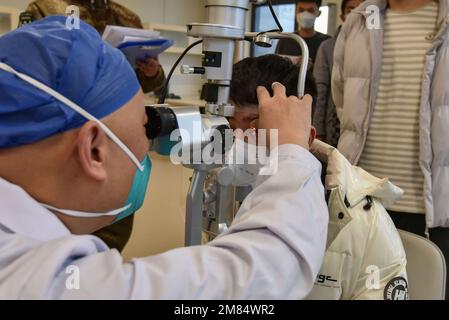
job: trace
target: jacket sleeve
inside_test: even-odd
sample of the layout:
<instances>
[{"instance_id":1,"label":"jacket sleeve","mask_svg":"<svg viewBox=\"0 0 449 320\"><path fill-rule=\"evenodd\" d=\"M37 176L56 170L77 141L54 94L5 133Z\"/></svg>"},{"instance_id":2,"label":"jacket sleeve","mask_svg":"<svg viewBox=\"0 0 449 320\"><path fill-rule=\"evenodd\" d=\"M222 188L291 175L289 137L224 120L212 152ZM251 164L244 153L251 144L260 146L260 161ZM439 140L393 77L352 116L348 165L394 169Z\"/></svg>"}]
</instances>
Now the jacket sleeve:
<instances>
[{"instance_id":1,"label":"jacket sleeve","mask_svg":"<svg viewBox=\"0 0 449 320\"><path fill-rule=\"evenodd\" d=\"M296 145L283 145L278 148L278 171L273 175L265 178L246 199L227 233L217 238L208 245L176 249L160 255L144 258L135 259L125 265L117 251L108 251L80 258L78 253L78 258L71 263L79 268L81 277L80 290L67 290L65 286L67 275L62 272L56 276L49 294L50 298L78 299L82 298L147 299L300 299L305 297L311 289L321 265L325 250L328 216L323 187L320 178L321 164L308 152Z\"/></svg>"},{"instance_id":2,"label":"jacket sleeve","mask_svg":"<svg viewBox=\"0 0 449 320\"><path fill-rule=\"evenodd\" d=\"M331 86L332 90L332 95L334 103L336 107L337 115L341 122L342 118L342 114L344 105L344 70L345 50L349 25L347 21L342 27L337 39L334 51L334 61L333 65Z\"/></svg>"},{"instance_id":3,"label":"jacket sleeve","mask_svg":"<svg viewBox=\"0 0 449 320\"><path fill-rule=\"evenodd\" d=\"M325 135L325 127L326 113L328 105L330 94L330 81L331 75L330 64L327 58L326 50L332 49L328 47L329 40L324 41L318 50L317 57L315 62L314 71L314 75L317 87L317 93L316 104L313 119L313 124L317 131L317 135L320 137Z\"/></svg>"},{"instance_id":4,"label":"jacket sleeve","mask_svg":"<svg viewBox=\"0 0 449 320\"><path fill-rule=\"evenodd\" d=\"M408 300L408 289L406 269L406 258L404 249L398 232L384 208L379 203L375 203L375 208L378 212L371 226L366 242L363 259L360 268L351 299L358 300Z\"/></svg>"}]
</instances>

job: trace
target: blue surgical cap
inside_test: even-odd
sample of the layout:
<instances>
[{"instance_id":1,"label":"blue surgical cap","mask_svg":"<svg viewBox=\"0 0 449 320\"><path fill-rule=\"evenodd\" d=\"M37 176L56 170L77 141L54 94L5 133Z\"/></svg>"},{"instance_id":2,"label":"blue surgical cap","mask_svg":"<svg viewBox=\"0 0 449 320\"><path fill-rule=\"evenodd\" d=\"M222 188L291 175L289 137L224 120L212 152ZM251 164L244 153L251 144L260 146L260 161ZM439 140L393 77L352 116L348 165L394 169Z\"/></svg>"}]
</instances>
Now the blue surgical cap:
<instances>
[{"instance_id":1,"label":"blue surgical cap","mask_svg":"<svg viewBox=\"0 0 449 320\"><path fill-rule=\"evenodd\" d=\"M122 107L136 95L140 87L135 73L122 52L103 42L97 31L86 23L80 21L80 29L70 29L66 27L66 16L51 16L20 28L0 37L0 62L7 64L18 72L25 74L41 82L74 102L98 119L104 118ZM39 141L56 134L80 127L88 120L48 94L36 88L12 74L0 70L0 148L14 147Z\"/></svg>"}]
</instances>

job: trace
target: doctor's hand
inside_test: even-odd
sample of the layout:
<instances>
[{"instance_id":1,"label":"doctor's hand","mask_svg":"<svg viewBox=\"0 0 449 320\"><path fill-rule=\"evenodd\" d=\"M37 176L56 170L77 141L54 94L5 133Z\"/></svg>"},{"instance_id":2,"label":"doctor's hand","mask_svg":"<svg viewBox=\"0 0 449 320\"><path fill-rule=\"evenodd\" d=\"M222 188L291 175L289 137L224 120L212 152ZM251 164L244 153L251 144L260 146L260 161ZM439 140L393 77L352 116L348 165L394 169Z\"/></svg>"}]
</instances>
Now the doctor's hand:
<instances>
[{"instance_id":1,"label":"doctor's hand","mask_svg":"<svg viewBox=\"0 0 449 320\"><path fill-rule=\"evenodd\" d=\"M302 100L294 96L286 97L286 89L281 83L273 83L273 97L271 97L269 91L264 87L258 87L257 91L259 103L259 121L258 125L259 129L267 129L267 141L270 142L270 129L278 130L278 145L289 144L295 144L309 150L309 142L312 128L311 121L312 99L311 95L306 95Z\"/></svg>"},{"instance_id":2,"label":"doctor's hand","mask_svg":"<svg viewBox=\"0 0 449 320\"><path fill-rule=\"evenodd\" d=\"M158 59L156 58L149 58L145 60L139 60L136 62L138 69L144 73L146 77L151 78L155 77L158 73L160 69L160 65Z\"/></svg>"}]
</instances>

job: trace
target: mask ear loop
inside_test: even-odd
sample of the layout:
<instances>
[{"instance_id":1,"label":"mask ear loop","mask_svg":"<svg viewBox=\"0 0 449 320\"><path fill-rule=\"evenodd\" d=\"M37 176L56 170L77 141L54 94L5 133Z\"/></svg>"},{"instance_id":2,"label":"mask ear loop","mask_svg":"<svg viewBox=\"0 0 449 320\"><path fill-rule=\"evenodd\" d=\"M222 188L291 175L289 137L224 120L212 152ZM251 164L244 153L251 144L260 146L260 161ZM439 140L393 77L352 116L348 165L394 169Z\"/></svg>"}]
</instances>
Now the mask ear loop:
<instances>
[{"instance_id":1,"label":"mask ear loop","mask_svg":"<svg viewBox=\"0 0 449 320\"><path fill-rule=\"evenodd\" d=\"M132 205L133 204L129 204L123 208L117 209L107 213L102 213L94 214L86 212L81 212L70 210L64 210L45 204L41 203L42 206L47 209L51 211L55 211L63 214L66 216L76 217L87 218L97 218L103 216L117 216L124 211L129 209Z\"/></svg>"},{"instance_id":2,"label":"mask ear loop","mask_svg":"<svg viewBox=\"0 0 449 320\"><path fill-rule=\"evenodd\" d=\"M111 140L120 147L137 167L140 171L144 171L144 167L136 157L126 145L104 124L98 119L76 104L56 91L42 83L34 79L27 75L21 73L15 70L8 65L0 62L0 69L12 74L33 86L48 94L67 106L78 113L84 117L88 120L97 123Z\"/></svg>"}]
</instances>

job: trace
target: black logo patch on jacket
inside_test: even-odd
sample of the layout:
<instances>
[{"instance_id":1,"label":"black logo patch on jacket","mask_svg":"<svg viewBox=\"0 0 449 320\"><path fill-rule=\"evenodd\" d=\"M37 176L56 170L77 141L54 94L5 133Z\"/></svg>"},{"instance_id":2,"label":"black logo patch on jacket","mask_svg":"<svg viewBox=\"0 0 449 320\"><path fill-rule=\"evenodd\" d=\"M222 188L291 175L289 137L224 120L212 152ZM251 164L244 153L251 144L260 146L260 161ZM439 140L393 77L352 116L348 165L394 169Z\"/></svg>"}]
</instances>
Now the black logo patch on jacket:
<instances>
[{"instance_id":1,"label":"black logo patch on jacket","mask_svg":"<svg viewBox=\"0 0 449 320\"><path fill-rule=\"evenodd\" d=\"M402 277L397 277L389 281L384 290L384 300L407 300L409 299L408 292L408 284L406 279Z\"/></svg>"}]
</instances>

